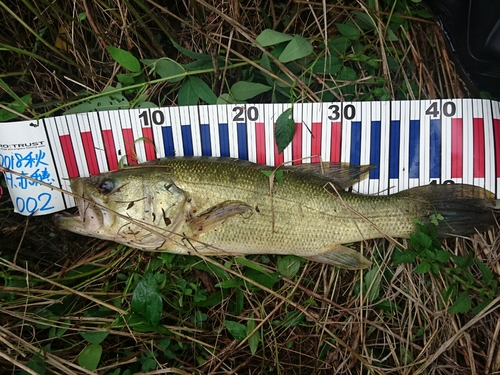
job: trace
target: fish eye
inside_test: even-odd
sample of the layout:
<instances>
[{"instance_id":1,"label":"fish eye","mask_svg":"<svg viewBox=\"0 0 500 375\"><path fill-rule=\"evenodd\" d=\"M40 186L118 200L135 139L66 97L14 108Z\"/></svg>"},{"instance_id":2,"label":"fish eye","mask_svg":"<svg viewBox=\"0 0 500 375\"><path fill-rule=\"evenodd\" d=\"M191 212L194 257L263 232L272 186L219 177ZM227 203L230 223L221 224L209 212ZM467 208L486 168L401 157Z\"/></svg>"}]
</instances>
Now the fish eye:
<instances>
[{"instance_id":1,"label":"fish eye","mask_svg":"<svg viewBox=\"0 0 500 375\"><path fill-rule=\"evenodd\" d=\"M109 179L105 179L100 182L98 189L102 194L108 194L112 192L115 188L115 184L113 180Z\"/></svg>"}]
</instances>

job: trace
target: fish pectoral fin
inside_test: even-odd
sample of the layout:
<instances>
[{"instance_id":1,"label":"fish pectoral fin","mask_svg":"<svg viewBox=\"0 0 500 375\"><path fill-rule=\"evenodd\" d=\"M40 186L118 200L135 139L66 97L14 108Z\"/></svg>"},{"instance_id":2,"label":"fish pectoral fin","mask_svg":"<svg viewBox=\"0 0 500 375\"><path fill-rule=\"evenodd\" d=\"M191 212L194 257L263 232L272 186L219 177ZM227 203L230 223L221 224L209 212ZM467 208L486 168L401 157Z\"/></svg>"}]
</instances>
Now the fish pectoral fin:
<instances>
[{"instance_id":1,"label":"fish pectoral fin","mask_svg":"<svg viewBox=\"0 0 500 375\"><path fill-rule=\"evenodd\" d=\"M198 235L204 232L206 232L222 224L231 217L247 214L249 218L252 213L252 207L241 201L231 200L222 202L204 211L189 221L188 224L193 231L193 235Z\"/></svg>"},{"instance_id":2,"label":"fish pectoral fin","mask_svg":"<svg viewBox=\"0 0 500 375\"><path fill-rule=\"evenodd\" d=\"M364 269L370 266L373 263L367 259L357 251L341 245L335 245L325 252L314 256L306 257L311 260L332 265L340 268L352 270Z\"/></svg>"}]
</instances>

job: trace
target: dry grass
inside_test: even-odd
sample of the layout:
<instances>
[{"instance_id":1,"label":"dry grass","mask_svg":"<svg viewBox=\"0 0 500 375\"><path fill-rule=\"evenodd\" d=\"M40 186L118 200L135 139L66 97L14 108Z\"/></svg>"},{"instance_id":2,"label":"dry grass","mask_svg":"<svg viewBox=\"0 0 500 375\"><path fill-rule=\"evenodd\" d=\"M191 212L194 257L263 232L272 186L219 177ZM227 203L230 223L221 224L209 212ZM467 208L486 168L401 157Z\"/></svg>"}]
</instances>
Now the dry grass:
<instances>
[{"instance_id":1,"label":"dry grass","mask_svg":"<svg viewBox=\"0 0 500 375\"><path fill-rule=\"evenodd\" d=\"M0 231L2 239L0 265L0 372L8 374L26 373L87 374L76 359L88 344L79 333L87 331L109 331L97 373L115 374L115 369L140 371L149 353L157 352L150 374L256 374L260 373L293 374L491 374L500 372L500 354L497 339L500 328L499 297L478 314L451 314L446 311L452 302L443 300L441 294L449 279L414 273L415 264L395 267L390 260L395 246L386 240L362 242L359 249L377 262L380 278L378 299L371 298L369 285L363 289L365 273L339 270L317 263L306 263L292 280L282 277L272 288L256 288L255 276L228 258L178 258L170 268L163 264L157 270L165 275L163 331L158 332L129 322L131 294L139 276L155 262L156 256L59 231L47 217L22 217L14 214L7 194L0 201ZM349 84L355 89L347 99L369 99L373 87L383 88L390 98L412 99L469 96L446 50L441 32L433 22L408 13L401 15L410 26L397 29L398 40L388 41L385 37L392 10L382 1L373 1L377 10L368 10L365 1L325 4L320 2L222 1L187 0L174 2L107 1L55 2L39 1L0 2L1 19L0 46L8 50L1 55L0 77L16 95L32 94L33 103L27 115L43 114L82 95L82 90L99 93L112 83L120 69L105 50L106 45L119 46L144 59L168 56L182 62L188 62L171 44L167 35L189 50L240 59L256 69L263 69L252 59L261 52L252 43L259 32L270 25L290 34L297 33L314 39L317 47L338 33L334 23L344 23L360 11L373 18L378 32L372 36L370 51L381 59L377 77L367 75L362 68L355 82L341 82L328 75L315 76L311 85L295 79L295 73L278 62L285 75L275 78L294 77L296 99L319 101L323 91ZM485 234L444 242L444 248L460 257L472 253L498 275L500 251L497 229ZM207 307L197 306L189 296L179 308L180 281L185 280L212 295L223 290L216 286L221 277L204 270L222 263L230 279L245 281L240 288L228 288L219 302ZM244 323L253 319L261 336L257 352L252 356L247 340L236 341L223 326L226 319ZM223 70L202 76L217 94L246 74L242 69ZM176 84L165 83L146 86L145 93L154 101L164 105L176 104ZM170 359L159 345L165 337L175 342L176 359ZM256 257L252 259L275 273L277 258ZM479 300L477 291L469 290L474 304ZM81 12L86 14L86 22L75 22ZM335 89L337 99L344 99L345 92ZM198 314L205 314L203 324L196 324ZM378 76L385 80L377 86L373 82ZM35 359L41 368L29 369ZM6 90L1 100L11 101ZM396 61L398 69L390 68L390 61ZM393 307L389 310L381 309L381 304Z\"/></svg>"}]
</instances>

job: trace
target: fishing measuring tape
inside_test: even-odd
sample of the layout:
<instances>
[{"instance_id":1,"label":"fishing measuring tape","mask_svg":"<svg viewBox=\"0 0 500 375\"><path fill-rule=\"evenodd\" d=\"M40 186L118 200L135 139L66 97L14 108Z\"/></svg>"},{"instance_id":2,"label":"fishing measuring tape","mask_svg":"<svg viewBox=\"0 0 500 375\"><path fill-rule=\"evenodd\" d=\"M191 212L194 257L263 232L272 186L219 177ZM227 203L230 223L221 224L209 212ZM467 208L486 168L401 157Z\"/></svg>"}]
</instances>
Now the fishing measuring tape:
<instances>
[{"instance_id":1,"label":"fishing measuring tape","mask_svg":"<svg viewBox=\"0 0 500 375\"><path fill-rule=\"evenodd\" d=\"M367 178L356 184L353 190L367 194L391 194L416 186L432 183L465 183L480 186L500 196L500 102L478 99L312 103L293 104L293 113L296 129L292 142L282 153L278 153L274 136L275 120L292 104L253 104L213 105L117 110L85 113L46 118L37 122L27 121L0 123L0 165L21 174L3 173L16 212L25 215L40 215L53 213L75 206L74 198L37 182L70 191L69 182L71 178L88 176L115 169L125 164L135 164L168 156L216 156L237 158L274 166L293 161L297 163L322 161L343 162L357 165L372 164L376 165Z\"/></svg>"}]
</instances>

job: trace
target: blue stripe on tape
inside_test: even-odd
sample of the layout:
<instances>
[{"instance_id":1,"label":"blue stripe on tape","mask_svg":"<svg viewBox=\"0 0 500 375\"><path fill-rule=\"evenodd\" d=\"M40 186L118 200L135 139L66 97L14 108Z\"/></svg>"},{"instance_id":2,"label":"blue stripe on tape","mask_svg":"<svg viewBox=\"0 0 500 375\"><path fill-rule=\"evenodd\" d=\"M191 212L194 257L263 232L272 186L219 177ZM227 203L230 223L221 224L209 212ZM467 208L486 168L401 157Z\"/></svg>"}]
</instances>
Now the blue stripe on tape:
<instances>
[{"instance_id":1,"label":"blue stripe on tape","mask_svg":"<svg viewBox=\"0 0 500 375\"><path fill-rule=\"evenodd\" d=\"M221 157L228 157L230 156L229 143L229 139L228 124L226 123L222 123L224 124L219 124L219 131L220 151Z\"/></svg>"},{"instance_id":2,"label":"blue stripe on tape","mask_svg":"<svg viewBox=\"0 0 500 375\"><path fill-rule=\"evenodd\" d=\"M419 178L419 160L420 138L420 120L410 120L409 145L409 178Z\"/></svg>"},{"instance_id":3,"label":"blue stripe on tape","mask_svg":"<svg viewBox=\"0 0 500 375\"><path fill-rule=\"evenodd\" d=\"M380 158L381 128L381 121L371 121L371 129L370 152L370 163L377 166L370 173L370 178L377 179L379 178L380 168Z\"/></svg>"},{"instance_id":4,"label":"blue stripe on tape","mask_svg":"<svg viewBox=\"0 0 500 375\"><path fill-rule=\"evenodd\" d=\"M201 146L202 150L202 155L205 156L212 156L211 142L210 135L210 126L207 124L201 124L200 127Z\"/></svg>"},{"instance_id":5,"label":"blue stripe on tape","mask_svg":"<svg viewBox=\"0 0 500 375\"><path fill-rule=\"evenodd\" d=\"M237 128L238 150L238 155L239 159L248 160L248 151L247 134L247 130L246 123L237 123Z\"/></svg>"},{"instance_id":6,"label":"blue stripe on tape","mask_svg":"<svg viewBox=\"0 0 500 375\"><path fill-rule=\"evenodd\" d=\"M356 165L360 165L361 142L361 121L353 121L351 124L351 148L350 163Z\"/></svg>"},{"instance_id":7,"label":"blue stripe on tape","mask_svg":"<svg viewBox=\"0 0 500 375\"><path fill-rule=\"evenodd\" d=\"M163 144L165 155L166 156L175 156L175 150L173 140L172 126L163 126L162 128Z\"/></svg>"},{"instance_id":8,"label":"blue stripe on tape","mask_svg":"<svg viewBox=\"0 0 500 375\"><path fill-rule=\"evenodd\" d=\"M389 178L394 179L399 178L399 156L400 134L400 120L391 120L390 125L389 155Z\"/></svg>"},{"instance_id":9,"label":"blue stripe on tape","mask_svg":"<svg viewBox=\"0 0 500 375\"><path fill-rule=\"evenodd\" d=\"M192 156L194 155L193 150L193 146L191 130L191 126L189 125L181 125L181 133L183 142L184 156Z\"/></svg>"},{"instance_id":10,"label":"blue stripe on tape","mask_svg":"<svg viewBox=\"0 0 500 375\"><path fill-rule=\"evenodd\" d=\"M441 122L439 119L430 120L430 178L440 178L441 168Z\"/></svg>"}]
</instances>

